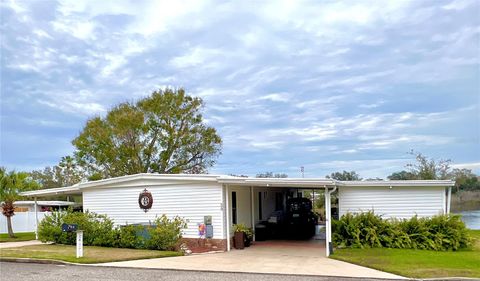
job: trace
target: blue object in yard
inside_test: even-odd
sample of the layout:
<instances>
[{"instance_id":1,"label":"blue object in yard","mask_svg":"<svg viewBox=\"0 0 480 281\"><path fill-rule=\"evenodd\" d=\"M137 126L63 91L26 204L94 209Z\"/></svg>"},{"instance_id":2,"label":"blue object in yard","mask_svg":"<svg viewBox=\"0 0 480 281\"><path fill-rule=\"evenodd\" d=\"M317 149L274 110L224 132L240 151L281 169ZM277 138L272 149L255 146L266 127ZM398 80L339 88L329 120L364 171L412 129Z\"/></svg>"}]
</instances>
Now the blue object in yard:
<instances>
[{"instance_id":1,"label":"blue object in yard","mask_svg":"<svg viewBox=\"0 0 480 281\"><path fill-rule=\"evenodd\" d=\"M206 232L205 237L208 238L213 238L213 225L206 225Z\"/></svg>"},{"instance_id":2,"label":"blue object in yard","mask_svg":"<svg viewBox=\"0 0 480 281\"><path fill-rule=\"evenodd\" d=\"M138 226L138 230L136 232L136 236L144 238L146 240L148 240L151 236L148 230L149 227L155 227L155 225L151 225L148 223L140 223L136 224L131 224L129 225Z\"/></svg>"},{"instance_id":3,"label":"blue object in yard","mask_svg":"<svg viewBox=\"0 0 480 281\"><path fill-rule=\"evenodd\" d=\"M62 232L76 232L78 229L78 224L69 224L63 223L62 226Z\"/></svg>"}]
</instances>

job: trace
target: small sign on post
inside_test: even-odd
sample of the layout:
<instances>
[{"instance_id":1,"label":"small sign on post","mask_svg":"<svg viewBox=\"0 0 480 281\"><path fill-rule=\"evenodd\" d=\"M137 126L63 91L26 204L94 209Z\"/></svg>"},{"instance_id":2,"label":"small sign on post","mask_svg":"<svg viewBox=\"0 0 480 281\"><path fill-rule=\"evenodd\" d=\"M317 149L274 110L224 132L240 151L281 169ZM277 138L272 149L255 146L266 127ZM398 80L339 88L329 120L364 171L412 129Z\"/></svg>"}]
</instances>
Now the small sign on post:
<instances>
[{"instance_id":1,"label":"small sign on post","mask_svg":"<svg viewBox=\"0 0 480 281\"><path fill-rule=\"evenodd\" d=\"M78 230L78 225L76 224L69 224L63 223L62 226L62 231L65 232L76 232L76 257L78 258L83 257L83 230Z\"/></svg>"},{"instance_id":2,"label":"small sign on post","mask_svg":"<svg viewBox=\"0 0 480 281\"><path fill-rule=\"evenodd\" d=\"M76 257L78 258L83 257L83 230L77 230L76 233Z\"/></svg>"},{"instance_id":3,"label":"small sign on post","mask_svg":"<svg viewBox=\"0 0 480 281\"><path fill-rule=\"evenodd\" d=\"M62 231L65 232L74 232L78 230L78 225L76 224L69 224L63 223L62 226Z\"/></svg>"}]
</instances>

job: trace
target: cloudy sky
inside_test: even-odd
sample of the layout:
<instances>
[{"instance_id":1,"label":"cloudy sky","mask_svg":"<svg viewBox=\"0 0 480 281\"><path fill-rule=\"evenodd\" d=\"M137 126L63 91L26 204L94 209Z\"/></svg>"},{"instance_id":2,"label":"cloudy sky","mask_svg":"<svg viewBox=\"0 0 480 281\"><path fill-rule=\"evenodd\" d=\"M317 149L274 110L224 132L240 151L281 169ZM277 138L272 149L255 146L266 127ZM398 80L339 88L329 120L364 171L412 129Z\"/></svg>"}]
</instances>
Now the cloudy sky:
<instances>
[{"instance_id":1,"label":"cloudy sky","mask_svg":"<svg viewBox=\"0 0 480 281\"><path fill-rule=\"evenodd\" d=\"M404 167L413 158L405 152L413 149L435 158L452 158L456 166L480 170L480 2L474 0L444 1L269 1L240 1L218 3L207 1L10 1L1 0L1 164L9 169L28 170L56 164L61 157L72 153L71 140L76 137L88 118L104 114L117 103L136 100L161 87L185 87L188 93L205 99L205 121L217 129L224 141L223 153L210 172L254 175L263 171L284 172L293 177L300 175L300 166L305 166L305 175L322 177L336 170L356 170L363 177L383 177Z\"/></svg>"}]
</instances>

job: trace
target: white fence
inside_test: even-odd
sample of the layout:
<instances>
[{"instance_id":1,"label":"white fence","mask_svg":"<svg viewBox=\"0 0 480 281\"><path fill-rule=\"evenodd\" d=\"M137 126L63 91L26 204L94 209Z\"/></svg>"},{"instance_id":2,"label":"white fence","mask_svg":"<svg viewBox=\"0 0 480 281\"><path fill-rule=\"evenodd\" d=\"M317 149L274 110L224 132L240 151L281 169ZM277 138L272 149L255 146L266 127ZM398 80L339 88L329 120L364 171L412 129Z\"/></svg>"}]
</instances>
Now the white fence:
<instances>
[{"instance_id":1,"label":"white fence","mask_svg":"<svg viewBox=\"0 0 480 281\"><path fill-rule=\"evenodd\" d=\"M35 219L35 212L17 212L12 218L12 226L14 233L19 232L34 232L36 224ZM7 218L3 215L0 214L0 234L8 233L7 226ZM50 212L38 212L38 221L41 222L45 215L50 214Z\"/></svg>"}]
</instances>

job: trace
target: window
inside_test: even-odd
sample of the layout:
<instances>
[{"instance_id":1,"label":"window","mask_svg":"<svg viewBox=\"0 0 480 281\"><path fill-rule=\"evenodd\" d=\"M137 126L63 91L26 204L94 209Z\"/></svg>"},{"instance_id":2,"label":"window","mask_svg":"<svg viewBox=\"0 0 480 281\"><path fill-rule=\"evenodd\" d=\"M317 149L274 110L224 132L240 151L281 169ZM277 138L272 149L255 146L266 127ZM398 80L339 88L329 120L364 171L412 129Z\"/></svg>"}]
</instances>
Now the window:
<instances>
[{"instance_id":1,"label":"window","mask_svg":"<svg viewBox=\"0 0 480 281\"><path fill-rule=\"evenodd\" d=\"M280 192L276 192L275 195L275 211L279 211L283 210L283 194Z\"/></svg>"},{"instance_id":2,"label":"window","mask_svg":"<svg viewBox=\"0 0 480 281\"><path fill-rule=\"evenodd\" d=\"M260 192L258 193L258 197L259 213L258 211L259 215L259 220L262 220L263 219L262 210L263 209L262 204L262 192Z\"/></svg>"},{"instance_id":3,"label":"window","mask_svg":"<svg viewBox=\"0 0 480 281\"><path fill-rule=\"evenodd\" d=\"M237 224L237 199L236 192L232 192L232 222L233 224Z\"/></svg>"}]
</instances>

